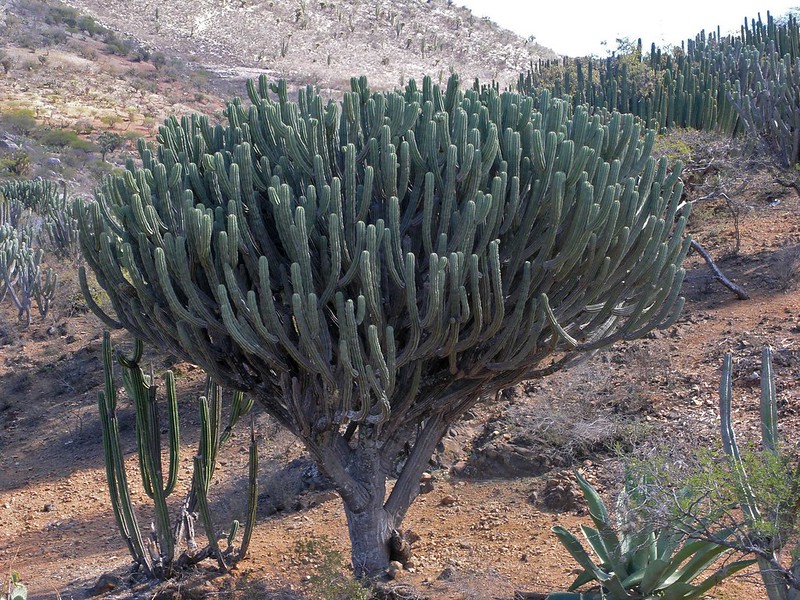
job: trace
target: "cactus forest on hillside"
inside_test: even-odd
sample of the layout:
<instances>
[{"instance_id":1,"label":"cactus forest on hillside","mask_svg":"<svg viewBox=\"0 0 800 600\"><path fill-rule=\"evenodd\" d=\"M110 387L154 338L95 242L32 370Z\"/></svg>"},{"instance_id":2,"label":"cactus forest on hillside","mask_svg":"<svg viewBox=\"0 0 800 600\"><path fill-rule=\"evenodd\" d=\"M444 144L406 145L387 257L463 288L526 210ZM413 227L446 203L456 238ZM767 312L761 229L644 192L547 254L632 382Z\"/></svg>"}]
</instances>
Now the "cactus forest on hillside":
<instances>
[{"instance_id":1,"label":"cactus forest on hillside","mask_svg":"<svg viewBox=\"0 0 800 600\"><path fill-rule=\"evenodd\" d=\"M301 91L297 103L289 101L285 82L270 86L265 78L247 84L251 105L235 100L227 105L227 127L198 116L170 119L161 129L155 152L140 143L142 169L130 163L124 175L106 180L95 202L79 202L80 240L86 260L109 297L115 313L102 319L202 367L220 384L249 392L273 417L301 439L343 498L352 544L353 564L359 575L384 570L390 559L390 540L397 534L431 454L451 423L478 401L521 380L557 371L582 353L668 325L679 313L686 214L678 172L650 157L655 131L643 131L632 115L610 114L606 120L560 101L486 89L463 91L454 75L443 90L426 78L420 90L413 81L402 92L374 93L358 78L341 103L325 101L310 88ZM401 473L387 497L386 478Z\"/></svg>"},{"instance_id":2,"label":"cactus forest on hillside","mask_svg":"<svg viewBox=\"0 0 800 600\"><path fill-rule=\"evenodd\" d=\"M612 110L636 115L650 127L660 130L677 127L716 131L729 135L747 133L764 140L781 166L792 166L800 160L800 28L796 17L790 15L780 24L768 12L766 24L761 18L745 20L738 35L706 34L702 32L672 53L652 47L648 55L642 55L641 43L627 54L600 60L590 58L543 61L519 79L518 89L530 94L539 89L550 89L556 97L568 97L574 106L585 104L597 111Z\"/></svg>"},{"instance_id":3,"label":"cactus forest on hillside","mask_svg":"<svg viewBox=\"0 0 800 600\"><path fill-rule=\"evenodd\" d=\"M30 325L34 301L41 316L46 317L56 292L58 277L53 268L45 266L45 253L59 257L74 256L77 251L77 226L65 188L61 194L53 181L40 180L0 182L0 302L9 297L17 309L20 321Z\"/></svg>"}]
</instances>

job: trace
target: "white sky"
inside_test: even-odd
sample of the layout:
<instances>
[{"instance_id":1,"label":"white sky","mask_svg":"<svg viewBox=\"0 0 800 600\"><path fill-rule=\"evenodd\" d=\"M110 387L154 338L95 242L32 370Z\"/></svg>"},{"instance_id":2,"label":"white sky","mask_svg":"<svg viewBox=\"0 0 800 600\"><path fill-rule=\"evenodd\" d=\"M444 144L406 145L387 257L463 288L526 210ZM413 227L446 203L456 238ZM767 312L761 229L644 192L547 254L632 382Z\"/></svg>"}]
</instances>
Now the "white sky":
<instances>
[{"instance_id":1,"label":"white sky","mask_svg":"<svg viewBox=\"0 0 800 600\"><path fill-rule=\"evenodd\" d=\"M616 48L616 38L629 37L634 41L641 36L645 53L654 41L658 47L679 45L685 39L692 38L704 28L707 32L715 31L719 25L723 34L738 30L745 18L756 18L760 11L764 21L768 10L773 16L781 16L787 9L800 5L800 0L671 0L667 2L649 3L638 0L613 0L609 2L578 0L454 0L458 4L468 7L479 17L487 16L500 25L525 37L535 36L537 42L563 55L578 56L593 54L603 57Z\"/></svg>"}]
</instances>

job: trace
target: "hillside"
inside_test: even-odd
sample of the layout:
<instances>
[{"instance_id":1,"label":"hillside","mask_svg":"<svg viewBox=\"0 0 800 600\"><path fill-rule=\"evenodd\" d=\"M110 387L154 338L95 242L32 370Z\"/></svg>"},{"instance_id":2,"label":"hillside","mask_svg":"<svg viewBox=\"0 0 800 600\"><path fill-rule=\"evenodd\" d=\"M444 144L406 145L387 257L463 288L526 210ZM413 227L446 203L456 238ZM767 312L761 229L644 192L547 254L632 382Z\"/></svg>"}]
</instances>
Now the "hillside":
<instances>
[{"instance_id":1,"label":"hillside","mask_svg":"<svg viewBox=\"0 0 800 600\"><path fill-rule=\"evenodd\" d=\"M497 80L502 84L513 83L532 61L556 56L553 52L472 14L470 10L443 0L400 0L389 2L378 0L298 0L292 1L252 0L200 0L196 2L136 0L68 0L68 4L93 17L106 26L132 36L146 45L203 66L226 76L250 76L262 72L303 85L310 83L333 92L349 88L349 78L354 75L366 75L374 88L392 88L411 78L420 78L424 73L443 81L454 70L465 79Z\"/></svg>"}]
</instances>

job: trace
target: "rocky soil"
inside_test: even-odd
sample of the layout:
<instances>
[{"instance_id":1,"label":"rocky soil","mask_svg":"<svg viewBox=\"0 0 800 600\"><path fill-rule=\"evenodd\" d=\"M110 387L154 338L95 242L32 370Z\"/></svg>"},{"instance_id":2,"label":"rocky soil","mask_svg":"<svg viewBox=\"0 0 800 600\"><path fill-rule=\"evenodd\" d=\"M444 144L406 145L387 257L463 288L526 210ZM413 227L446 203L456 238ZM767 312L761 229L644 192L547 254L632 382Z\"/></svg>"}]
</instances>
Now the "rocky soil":
<instances>
[{"instance_id":1,"label":"rocky soil","mask_svg":"<svg viewBox=\"0 0 800 600\"><path fill-rule=\"evenodd\" d=\"M515 84L519 75L541 58L556 58L551 51L445 0L397 0L390 2L351 0L300 0L293 2L258 0L227 1L205 0L189 3L173 0L155 3L148 0L70 0L66 3L96 17L99 22L132 35L150 46L190 60L227 76L256 76L260 71L304 85L310 83L335 93L349 89L351 76L366 75L376 88L391 89L412 78L421 78L425 73L445 82L452 71L459 72L467 82L478 76L483 81L497 80L501 85Z\"/></svg>"}]
</instances>

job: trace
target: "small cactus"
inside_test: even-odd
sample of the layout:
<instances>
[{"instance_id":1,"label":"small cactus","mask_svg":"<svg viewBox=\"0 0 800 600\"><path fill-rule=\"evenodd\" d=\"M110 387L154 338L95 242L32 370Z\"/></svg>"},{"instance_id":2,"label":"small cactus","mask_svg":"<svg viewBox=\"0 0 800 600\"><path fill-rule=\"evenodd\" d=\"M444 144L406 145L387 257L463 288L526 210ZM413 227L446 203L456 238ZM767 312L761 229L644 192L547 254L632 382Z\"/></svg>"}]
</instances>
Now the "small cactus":
<instances>
[{"instance_id":1,"label":"small cactus","mask_svg":"<svg viewBox=\"0 0 800 600\"><path fill-rule=\"evenodd\" d=\"M117 360L122 368L125 388L135 407L139 469L144 489L155 505L155 521L149 538L143 535L134 510L124 463L117 417L117 393L113 375L112 350L109 332L105 332L103 342L103 357L105 388L98 396L108 485L116 522L133 559L150 577L168 578L177 566L195 563L207 557L214 557L223 571L245 556L254 524L257 498L257 469L258 455L253 423L251 423L248 482L248 506L241 545L235 546L236 535L242 527L239 521L233 521L225 550L218 545L219 536L213 524L207 498L220 444L227 440L233 427L240 418L249 412L253 403L240 392L234 393L228 426L222 430L222 388L208 379L207 394L200 398L201 414L201 438L198 453L194 459L194 470L191 485L174 523L170 515L166 499L176 488L180 442L176 387L173 373L168 370L165 376L168 422L168 464L165 471L162 461L161 427L157 402L157 391L152 375L146 376L140 366L143 344L137 340L131 357L117 351ZM199 509L209 545L198 551L194 535L195 512ZM180 543L185 543L186 549L179 553Z\"/></svg>"},{"instance_id":2,"label":"small cactus","mask_svg":"<svg viewBox=\"0 0 800 600\"><path fill-rule=\"evenodd\" d=\"M759 506L757 494L750 482L750 475L743 460L732 424L732 356L728 352L724 358L720 388L720 426L724 452L729 458L735 476L739 505L745 518L745 531L758 541L750 547L758 547L758 542L763 536L758 535L759 524L764 522L763 507ZM796 543L790 554L794 563L782 573L779 569L783 547L788 541L784 535L770 536L768 547L762 548L755 554L769 600L795 600L800 597L800 582L794 574L800 571L800 560L796 559L800 550L800 543ZM761 378L760 415L763 451L782 457L779 441L777 403L772 363L772 349L766 345L761 354ZM797 504L789 518L793 526L798 516ZM771 522L775 520L774 514L766 517Z\"/></svg>"}]
</instances>

